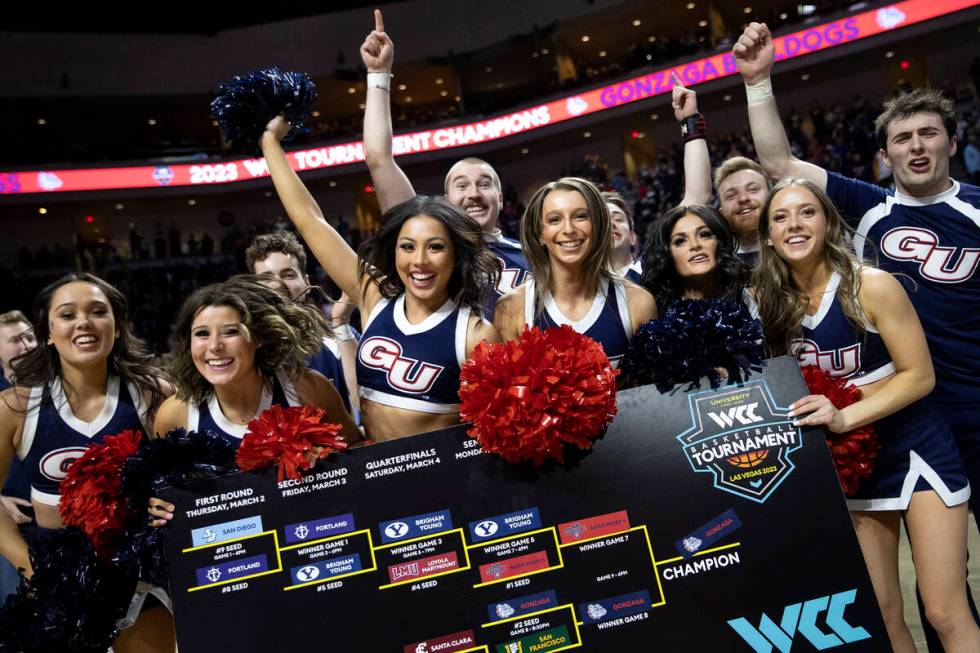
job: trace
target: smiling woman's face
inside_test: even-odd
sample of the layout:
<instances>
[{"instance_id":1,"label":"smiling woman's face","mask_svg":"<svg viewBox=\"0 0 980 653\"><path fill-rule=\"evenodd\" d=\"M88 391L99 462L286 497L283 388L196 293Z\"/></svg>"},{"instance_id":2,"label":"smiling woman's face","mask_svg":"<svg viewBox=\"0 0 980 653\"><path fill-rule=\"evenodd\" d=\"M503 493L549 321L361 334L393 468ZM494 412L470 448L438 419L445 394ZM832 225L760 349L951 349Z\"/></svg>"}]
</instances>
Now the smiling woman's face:
<instances>
[{"instance_id":1,"label":"smiling woman's face","mask_svg":"<svg viewBox=\"0 0 980 653\"><path fill-rule=\"evenodd\" d=\"M670 249L676 272L681 279L687 279L699 277L713 272L717 264L717 239L712 231L701 218L693 214L686 214L675 223L670 236Z\"/></svg>"}]
</instances>

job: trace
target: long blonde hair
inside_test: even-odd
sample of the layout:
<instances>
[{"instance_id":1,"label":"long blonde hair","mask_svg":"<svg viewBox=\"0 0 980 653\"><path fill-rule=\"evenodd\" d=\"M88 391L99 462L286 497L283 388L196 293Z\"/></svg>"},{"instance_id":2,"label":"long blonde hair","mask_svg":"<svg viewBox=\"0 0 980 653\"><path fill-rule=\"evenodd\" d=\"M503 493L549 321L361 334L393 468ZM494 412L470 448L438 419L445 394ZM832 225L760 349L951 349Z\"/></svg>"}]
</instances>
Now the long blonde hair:
<instances>
[{"instance_id":1,"label":"long blonde hair","mask_svg":"<svg viewBox=\"0 0 980 653\"><path fill-rule=\"evenodd\" d=\"M840 279L837 294L845 317L862 334L866 329L865 316L857 298L861 286L860 265L848 239L850 232L828 195L815 184L803 178L789 178L781 181L773 188L762 210L759 224L760 238L763 245L753 276L752 284L764 329L769 356L788 354L793 339L801 335L801 326L809 304L809 296L794 286L789 264L778 256L771 244L769 217L772 203L777 194L787 188L800 187L810 191L818 201L826 217L827 226L823 256L829 270L839 273Z\"/></svg>"},{"instance_id":2,"label":"long blonde hair","mask_svg":"<svg viewBox=\"0 0 980 653\"><path fill-rule=\"evenodd\" d=\"M551 191L576 191L585 199L592 225L591 247L583 263L585 280L598 284L611 277L612 235L612 224L607 205L598 188L590 181L576 177L565 177L540 187L529 201L520 223L520 238L524 255L530 266L535 283L535 313L542 311L547 293L551 291L552 279L549 253L541 240L544 200Z\"/></svg>"}]
</instances>

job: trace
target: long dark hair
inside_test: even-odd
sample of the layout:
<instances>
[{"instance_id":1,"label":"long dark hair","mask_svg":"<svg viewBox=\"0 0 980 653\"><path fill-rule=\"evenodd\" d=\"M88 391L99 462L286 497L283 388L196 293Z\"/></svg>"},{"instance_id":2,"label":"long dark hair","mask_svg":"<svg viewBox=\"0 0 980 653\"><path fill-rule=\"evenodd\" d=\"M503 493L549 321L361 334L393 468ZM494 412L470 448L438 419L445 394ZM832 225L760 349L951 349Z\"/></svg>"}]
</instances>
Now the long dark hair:
<instances>
[{"instance_id":1,"label":"long dark hair","mask_svg":"<svg viewBox=\"0 0 980 653\"><path fill-rule=\"evenodd\" d=\"M662 311L675 301L683 297L684 291L683 279L678 276L671 252L671 233L676 223L686 215L694 215L701 219L714 235L717 242L717 248L715 253L717 286L716 298L742 301L742 292L748 281L749 269L737 255L739 241L726 220L715 208L702 205L677 206L663 214L651 228L652 233L648 233L648 244L643 256L641 284L653 294Z\"/></svg>"},{"instance_id":2,"label":"long dark hair","mask_svg":"<svg viewBox=\"0 0 980 653\"><path fill-rule=\"evenodd\" d=\"M477 315L482 315L486 293L493 292L500 274L499 262L486 245L480 227L460 209L441 197L419 195L391 208L383 216L384 224L378 232L361 245L358 252L360 277L367 275L385 298L394 298L406 290L397 272L395 264L397 240L402 227L409 219L420 216L427 216L437 220L445 226L453 247L455 266L449 282L448 290L450 298L457 298L461 306L467 306Z\"/></svg>"},{"instance_id":3,"label":"long dark hair","mask_svg":"<svg viewBox=\"0 0 980 653\"><path fill-rule=\"evenodd\" d=\"M211 306L227 306L238 313L241 326L247 339L256 346L254 364L266 383L270 384L277 371L284 371L290 378L297 379L305 367L307 358L317 353L322 345L322 338L327 332L326 319L316 306L292 301L285 292L268 286L268 278L244 274L235 276L224 282L209 285L197 290L187 298L178 313L173 332L173 359L171 363L171 373L178 399L202 404L207 401L213 389L196 368L190 350L191 329L196 316L203 308Z\"/></svg>"},{"instance_id":4,"label":"long dark hair","mask_svg":"<svg viewBox=\"0 0 980 653\"><path fill-rule=\"evenodd\" d=\"M45 344L50 336L49 317L51 300L59 288L73 282L84 282L99 288L107 298L114 317L117 332L112 349L106 362L108 372L135 386L147 402L148 414L151 418L163 398L160 386L161 371L151 363L153 355L145 342L133 332L129 319L128 303L124 295L112 285L97 276L87 273L71 273L46 286L37 296L34 303L34 327L38 347L12 360L17 386L30 387L45 385L59 378L68 396L72 390L62 377L61 360L56 348Z\"/></svg>"}]
</instances>

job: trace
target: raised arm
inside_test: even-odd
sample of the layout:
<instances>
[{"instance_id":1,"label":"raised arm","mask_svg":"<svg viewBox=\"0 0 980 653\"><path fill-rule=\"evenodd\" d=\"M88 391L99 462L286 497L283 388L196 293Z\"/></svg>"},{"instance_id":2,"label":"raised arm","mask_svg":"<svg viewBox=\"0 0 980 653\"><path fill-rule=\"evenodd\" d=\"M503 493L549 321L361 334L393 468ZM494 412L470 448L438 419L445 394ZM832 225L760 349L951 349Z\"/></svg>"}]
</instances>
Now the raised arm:
<instances>
[{"instance_id":1,"label":"raised arm","mask_svg":"<svg viewBox=\"0 0 980 653\"><path fill-rule=\"evenodd\" d=\"M327 274L349 297L361 299L361 280L358 274L358 257L347 243L324 218L316 202L289 163L280 141L290 129L288 122L280 115L269 122L260 140L260 145L268 166L275 188L288 216Z\"/></svg>"},{"instance_id":2,"label":"raised arm","mask_svg":"<svg viewBox=\"0 0 980 653\"><path fill-rule=\"evenodd\" d=\"M684 168L685 192L680 206L696 204L706 205L710 203L712 190L711 165L707 141L703 136L686 140L684 147ZM685 124L685 120L698 117L697 97L694 91L685 87L675 73L672 73L673 86L672 93L672 106L675 117L686 129L690 129L690 125ZM703 121L700 128L703 135Z\"/></svg>"},{"instance_id":3,"label":"raised arm","mask_svg":"<svg viewBox=\"0 0 980 653\"><path fill-rule=\"evenodd\" d=\"M21 409L27 404L17 394L17 388L10 388L0 398L0 486L4 482L14 456L14 437L24 417L13 408ZM16 568L24 568L29 577L32 572L27 545L20 533L18 526L7 510L0 509L0 554Z\"/></svg>"},{"instance_id":4,"label":"raised arm","mask_svg":"<svg viewBox=\"0 0 980 653\"><path fill-rule=\"evenodd\" d=\"M801 177L815 183L822 189L826 189L827 173L822 167L798 159L792 154L787 136L781 121L772 88L770 76L774 60L774 47L772 35L765 23L751 22L733 47L733 57L746 86L749 122L755 148L761 165L770 178L777 180L787 177Z\"/></svg>"},{"instance_id":5,"label":"raised arm","mask_svg":"<svg viewBox=\"0 0 980 653\"><path fill-rule=\"evenodd\" d=\"M382 212L400 203L413 198L416 194L408 178L395 161L392 149L393 133L390 109L390 98L391 74L394 52L393 43L385 32L380 10L374 10L376 27L366 38L360 49L361 56L368 73L364 120L364 144L366 161Z\"/></svg>"}]
</instances>

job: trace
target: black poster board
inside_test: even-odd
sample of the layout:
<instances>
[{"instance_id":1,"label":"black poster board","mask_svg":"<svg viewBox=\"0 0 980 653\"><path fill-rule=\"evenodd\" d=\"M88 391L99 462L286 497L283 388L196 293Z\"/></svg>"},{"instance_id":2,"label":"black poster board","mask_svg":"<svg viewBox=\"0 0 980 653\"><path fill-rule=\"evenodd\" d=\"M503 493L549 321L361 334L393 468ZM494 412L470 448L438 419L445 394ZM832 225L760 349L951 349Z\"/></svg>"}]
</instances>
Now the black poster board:
<instances>
[{"instance_id":1,"label":"black poster board","mask_svg":"<svg viewBox=\"0 0 980 653\"><path fill-rule=\"evenodd\" d=\"M743 386L686 394L661 395L651 386L620 392L617 417L592 451L562 465L516 466L480 452L460 426L335 455L299 481L278 484L275 470L237 474L165 492L178 509L169 529L171 586L181 653L228 651L360 651L402 653L590 651L809 651L841 648L844 652L889 650L887 637L822 433L793 428L784 408L807 392L795 361L784 356Z\"/></svg>"}]
</instances>

